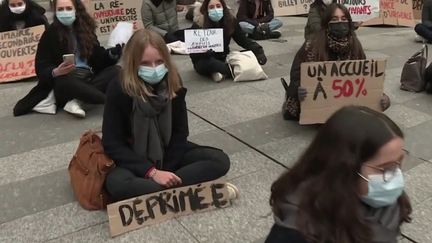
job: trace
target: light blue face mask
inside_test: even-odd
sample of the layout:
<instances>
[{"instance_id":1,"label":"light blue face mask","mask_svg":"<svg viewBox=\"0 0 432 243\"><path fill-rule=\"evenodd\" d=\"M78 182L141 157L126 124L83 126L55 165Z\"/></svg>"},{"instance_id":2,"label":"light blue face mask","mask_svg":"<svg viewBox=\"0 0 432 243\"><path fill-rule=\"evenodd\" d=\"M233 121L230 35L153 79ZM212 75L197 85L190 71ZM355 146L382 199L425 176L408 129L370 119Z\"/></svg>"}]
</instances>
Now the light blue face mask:
<instances>
[{"instance_id":1,"label":"light blue face mask","mask_svg":"<svg viewBox=\"0 0 432 243\"><path fill-rule=\"evenodd\" d=\"M64 25L67 26L71 26L74 22L76 19L76 14L75 10L70 10L72 11L57 11L56 14L57 19Z\"/></svg>"},{"instance_id":2,"label":"light blue face mask","mask_svg":"<svg viewBox=\"0 0 432 243\"><path fill-rule=\"evenodd\" d=\"M142 79L147 83L151 85L158 84L164 77L167 74L168 70L165 65L166 64L161 64L155 67L156 68L145 66L140 66L138 72L138 76Z\"/></svg>"},{"instance_id":3,"label":"light blue face mask","mask_svg":"<svg viewBox=\"0 0 432 243\"><path fill-rule=\"evenodd\" d=\"M394 177L389 181L385 182L382 175L369 175L367 180L364 176L359 174L362 178L368 181L368 193L366 196L362 196L361 200L372 207L377 208L388 206L394 204L403 192L404 188L404 179L402 173L402 171L398 168L395 173Z\"/></svg>"},{"instance_id":4,"label":"light blue face mask","mask_svg":"<svg viewBox=\"0 0 432 243\"><path fill-rule=\"evenodd\" d=\"M217 22L221 20L223 16L223 8L216 8L208 10L208 14L210 19L215 22Z\"/></svg>"}]
</instances>

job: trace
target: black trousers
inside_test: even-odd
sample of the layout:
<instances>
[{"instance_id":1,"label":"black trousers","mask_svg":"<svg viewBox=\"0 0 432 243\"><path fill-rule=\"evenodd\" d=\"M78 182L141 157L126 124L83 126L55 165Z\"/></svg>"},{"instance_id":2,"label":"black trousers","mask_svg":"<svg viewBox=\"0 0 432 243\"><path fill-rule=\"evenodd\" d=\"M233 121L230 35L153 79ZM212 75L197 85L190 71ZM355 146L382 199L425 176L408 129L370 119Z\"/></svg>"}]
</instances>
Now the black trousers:
<instances>
[{"instance_id":1,"label":"black trousers","mask_svg":"<svg viewBox=\"0 0 432 243\"><path fill-rule=\"evenodd\" d=\"M429 42L431 42L432 40L432 27L428 27L425 25L420 23L415 26L415 32L419 35L424 38Z\"/></svg>"},{"instance_id":2,"label":"black trousers","mask_svg":"<svg viewBox=\"0 0 432 243\"><path fill-rule=\"evenodd\" d=\"M307 242L303 236L298 232L294 230L279 226L275 224L274 224L265 242L266 243L284 243L288 242L293 243L307 243Z\"/></svg>"},{"instance_id":3,"label":"black trousers","mask_svg":"<svg viewBox=\"0 0 432 243\"><path fill-rule=\"evenodd\" d=\"M198 73L205 76L209 76L214 73L218 72L226 76L227 77L232 77L229 67L227 63L218 59L213 57L208 57L210 58L203 58L199 60L194 63L194 68L196 71Z\"/></svg>"},{"instance_id":4,"label":"black trousers","mask_svg":"<svg viewBox=\"0 0 432 243\"><path fill-rule=\"evenodd\" d=\"M198 146L187 151L182 158L178 169L172 172L182 179L182 186L192 185L208 181L214 180L223 176L227 173L230 167L230 161L228 156L221 150L209 147L204 147ZM105 184L106 189L114 201L122 200L164 190L166 188L158 184L151 179L142 178L137 176L127 169L119 167L115 167L107 176Z\"/></svg>"},{"instance_id":5,"label":"black trousers","mask_svg":"<svg viewBox=\"0 0 432 243\"><path fill-rule=\"evenodd\" d=\"M86 103L93 104L105 104L105 93L108 86L111 81L118 78L120 68L114 65L103 70L94 76L87 72L87 76L83 70L76 70L67 75L59 76L54 79L54 92L56 99L57 105L61 107L67 102L73 99L77 99Z\"/></svg>"}]
</instances>

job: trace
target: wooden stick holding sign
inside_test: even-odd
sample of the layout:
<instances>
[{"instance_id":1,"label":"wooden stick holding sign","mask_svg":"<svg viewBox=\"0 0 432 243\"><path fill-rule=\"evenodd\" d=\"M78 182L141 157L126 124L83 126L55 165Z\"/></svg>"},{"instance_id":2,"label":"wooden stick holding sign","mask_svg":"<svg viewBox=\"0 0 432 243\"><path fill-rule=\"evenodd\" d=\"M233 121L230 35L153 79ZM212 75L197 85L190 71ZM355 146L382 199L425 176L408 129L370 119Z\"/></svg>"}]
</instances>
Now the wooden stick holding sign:
<instances>
[{"instance_id":1,"label":"wooden stick holding sign","mask_svg":"<svg viewBox=\"0 0 432 243\"><path fill-rule=\"evenodd\" d=\"M386 60L352 60L332 62L301 63L301 86L307 89L308 94L305 100L301 103L300 124L310 124L325 123L328 118L336 111L342 107L349 105L358 105L367 106L376 110L380 110L380 100L383 94L383 87L385 76Z\"/></svg>"},{"instance_id":2,"label":"wooden stick holding sign","mask_svg":"<svg viewBox=\"0 0 432 243\"><path fill-rule=\"evenodd\" d=\"M35 56L40 38L45 29L43 25L38 26L14 31L4 32L0 33L0 83L16 81L36 76L35 69Z\"/></svg>"},{"instance_id":3,"label":"wooden stick holding sign","mask_svg":"<svg viewBox=\"0 0 432 243\"><path fill-rule=\"evenodd\" d=\"M212 50L216 52L224 52L224 47L223 28L213 28L211 29L195 29L185 30L185 37L186 53L203 53Z\"/></svg>"},{"instance_id":4,"label":"wooden stick holding sign","mask_svg":"<svg viewBox=\"0 0 432 243\"><path fill-rule=\"evenodd\" d=\"M97 24L96 34L99 36L105 36L109 35L119 22L129 22L133 24L135 30L143 28L143 24L141 14L141 8L143 1L115 0L89 0L86 6L87 10L96 22Z\"/></svg>"},{"instance_id":5,"label":"wooden stick holding sign","mask_svg":"<svg viewBox=\"0 0 432 243\"><path fill-rule=\"evenodd\" d=\"M134 198L114 203L108 205L107 210L109 218L110 231L112 237L146 226L156 224L170 219L198 212L203 212L218 208L224 208L230 206L227 188L225 182L218 180L200 184L165 190L160 192L149 194Z\"/></svg>"}]
</instances>

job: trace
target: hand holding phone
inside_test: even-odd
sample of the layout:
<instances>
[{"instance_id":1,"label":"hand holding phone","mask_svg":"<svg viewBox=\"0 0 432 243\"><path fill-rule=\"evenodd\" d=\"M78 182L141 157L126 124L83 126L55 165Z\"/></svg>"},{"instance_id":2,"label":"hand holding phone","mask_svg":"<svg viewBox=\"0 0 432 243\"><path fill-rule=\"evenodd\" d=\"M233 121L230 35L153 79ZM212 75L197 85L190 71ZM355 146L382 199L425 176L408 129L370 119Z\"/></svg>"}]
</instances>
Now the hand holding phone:
<instances>
[{"instance_id":1,"label":"hand holding phone","mask_svg":"<svg viewBox=\"0 0 432 243\"><path fill-rule=\"evenodd\" d=\"M75 55L73 54L67 54L63 55L63 62L69 63L71 64L75 64Z\"/></svg>"}]
</instances>

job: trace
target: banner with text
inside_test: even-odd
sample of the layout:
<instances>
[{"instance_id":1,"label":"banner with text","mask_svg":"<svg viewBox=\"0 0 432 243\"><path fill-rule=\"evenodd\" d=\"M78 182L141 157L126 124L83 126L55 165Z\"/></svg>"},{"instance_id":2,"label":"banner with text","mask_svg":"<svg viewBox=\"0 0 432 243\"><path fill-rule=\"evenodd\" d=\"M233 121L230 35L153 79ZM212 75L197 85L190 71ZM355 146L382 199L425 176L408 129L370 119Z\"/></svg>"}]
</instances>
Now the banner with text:
<instances>
[{"instance_id":1,"label":"banner with text","mask_svg":"<svg viewBox=\"0 0 432 243\"><path fill-rule=\"evenodd\" d=\"M384 24L387 25L402 26L413 27L416 22L414 17L413 6L413 0L380 0L380 13L379 17L370 20L363 23L363 26L380 25Z\"/></svg>"},{"instance_id":2,"label":"banner with text","mask_svg":"<svg viewBox=\"0 0 432 243\"><path fill-rule=\"evenodd\" d=\"M109 221L111 236L113 237L142 227L158 223L178 217L194 213L207 211L218 208L224 208L230 206L228 191L225 182L218 180L199 184L166 190L114 203L108 205L107 210Z\"/></svg>"},{"instance_id":3,"label":"banner with text","mask_svg":"<svg viewBox=\"0 0 432 243\"><path fill-rule=\"evenodd\" d=\"M0 32L0 83L16 81L36 76L35 69L35 57L39 41L45 29L43 25L33 27L20 30L4 32Z\"/></svg>"},{"instance_id":4,"label":"banner with text","mask_svg":"<svg viewBox=\"0 0 432 243\"><path fill-rule=\"evenodd\" d=\"M135 30L143 28L141 13L141 8L143 1L114 0L89 0L87 4L87 10L96 22L97 24L96 34L99 36L108 36L113 30L119 22L129 22L133 24Z\"/></svg>"},{"instance_id":5,"label":"banner with text","mask_svg":"<svg viewBox=\"0 0 432 243\"><path fill-rule=\"evenodd\" d=\"M380 11L380 5L379 1L375 0L338 0L339 3L345 5L349 11L354 22L362 22L375 18L379 17Z\"/></svg>"},{"instance_id":6,"label":"banner with text","mask_svg":"<svg viewBox=\"0 0 432 243\"><path fill-rule=\"evenodd\" d=\"M224 40L223 36L224 34L222 28L214 28L212 29L193 29L185 30L185 37L186 53L203 53L209 51L207 50L212 50L216 52L224 52Z\"/></svg>"},{"instance_id":7,"label":"banner with text","mask_svg":"<svg viewBox=\"0 0 432 243\"><path fill-rule=\"evenodd\" d=\"M271 3L274 10L274 15L277 16L284 16L297 15L308 14L310 5L315 1L313 0L271 0Z\"/></svg>"},{"instance_id":8,"label":"banner with text","mask_svg":"<svg viewBox=\"0 0 432 243\"><path fill-rule=\"evenodd\" d=\"M310 124L325 123L328 118L336 111L342 107L348 105L360 105L367 106L376 110L380 108L380 100L383 94L383 86L385 75L386 60L352 60L332 62L301 63L301 86L308 90L308 95L305 100L301 103L300 124Z\"/></svg>"}]
</instances>

